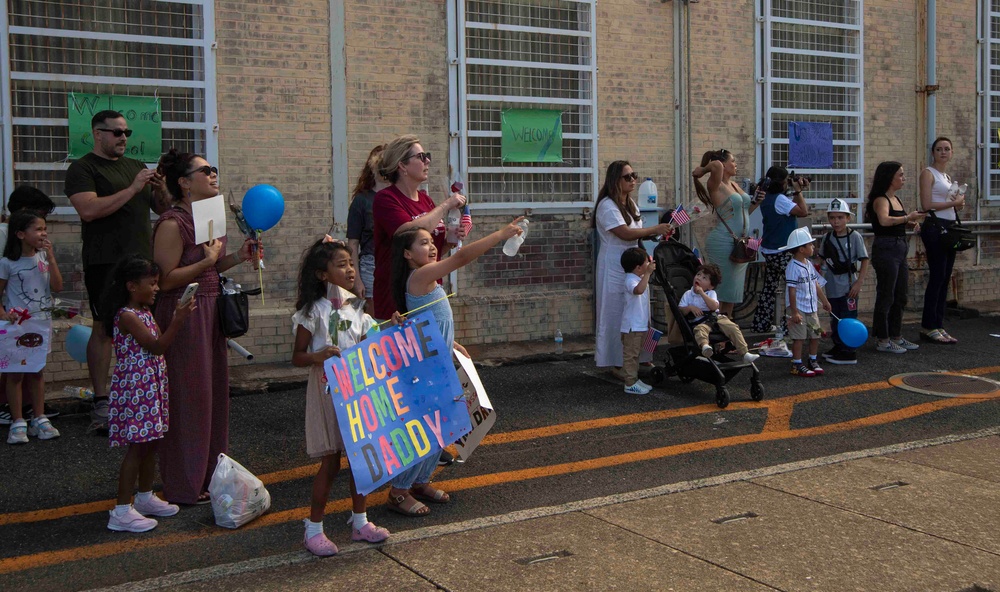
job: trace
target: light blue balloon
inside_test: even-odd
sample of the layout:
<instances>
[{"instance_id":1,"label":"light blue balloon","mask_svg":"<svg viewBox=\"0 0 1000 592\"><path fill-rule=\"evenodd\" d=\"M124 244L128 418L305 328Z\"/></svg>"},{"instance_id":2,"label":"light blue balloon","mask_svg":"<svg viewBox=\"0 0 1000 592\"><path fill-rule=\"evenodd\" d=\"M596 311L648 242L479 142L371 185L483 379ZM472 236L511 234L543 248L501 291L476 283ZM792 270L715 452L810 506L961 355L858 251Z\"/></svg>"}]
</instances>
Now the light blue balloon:
<instances>
[{"instance_id":1,"label":"light blue balloon","mask_svg":"<svg viewBox=\"0 0 1000 592\"><path fill-rule=\"evenodd\" d=\"M266 231L276 225L283 215L285 204L282 194L273 186L262 184L250 188L244 196L242 204L243 213L248 224L255 230Z\"/></svg>"},{"instance_id":2,"label":"light blue balloon","mask_svg":"<svg viewBox=\"0 0 1000 592\"><path fill-rule=\"evenodd\" d=\"M74 325L67 333L65 347L70 356L76 361L82 364L87 364L87 345L92 333L92 328L84 325Z\"/></svg>"},{"instance_id":3,"label":"light blue balloon","mask_svg":"<svg viewBox=\"0 0 1000 592\"><path fill-rule=\"evenodd\" d=\"M851 318L840 319L837 325L837 332L842 342L848 347L853 348L857 348L863 345L868 338L868 332L866 327L861 321Z\"/></svg>"}]
</instances>

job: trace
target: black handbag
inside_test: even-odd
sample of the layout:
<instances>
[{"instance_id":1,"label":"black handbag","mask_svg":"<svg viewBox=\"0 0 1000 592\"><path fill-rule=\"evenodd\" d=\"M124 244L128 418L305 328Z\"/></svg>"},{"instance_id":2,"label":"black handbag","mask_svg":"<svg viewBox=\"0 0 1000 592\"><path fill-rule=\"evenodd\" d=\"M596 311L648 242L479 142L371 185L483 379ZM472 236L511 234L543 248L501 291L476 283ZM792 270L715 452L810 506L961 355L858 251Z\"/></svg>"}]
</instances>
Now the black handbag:
<instances>
[{"instance_id":1,"label":"black handbag","mask_svg":"<svg viewBox=\"0 0 1000 592\"><path fill-rule=\"evenodd\" d=\"M243 336L249 330L249 301L247 293L240 291L233 293L227 293L224 289L217 298L217 311L220 322L221 331L226 338L233 338ZM220 278L220 283L224 283L224 278Z\"/></svg>"},{"instance_id":2,"label":"black handbag","mask_svg":"<svg viewBox=\"0 0 1000 592\"><path fill-rule=\"evenodd\" d=\"M958 252L975 247L976 241L972 231L962 225L956 211L956 218L953 224L947 226L941 223L933 211L928 212L935 224L941 229L941 241L944 246L949 249Z\"/></svg>"},{"instance_id":3,"label":"black handbag","mask_svg":"<svg viewBox=\"0 0 1000 592\"><path fill-rule=\"evenodd\" d=\"M756 260L758 256L758 251L750 246L748 236L736 236L722 216L715 211L720 220L725 226L727 230L733 238L733 247L729 257L730 261L740 264L752 262ZM747 218L744 210L744 229L747 225Z\"/></svg>"}]
</instances>

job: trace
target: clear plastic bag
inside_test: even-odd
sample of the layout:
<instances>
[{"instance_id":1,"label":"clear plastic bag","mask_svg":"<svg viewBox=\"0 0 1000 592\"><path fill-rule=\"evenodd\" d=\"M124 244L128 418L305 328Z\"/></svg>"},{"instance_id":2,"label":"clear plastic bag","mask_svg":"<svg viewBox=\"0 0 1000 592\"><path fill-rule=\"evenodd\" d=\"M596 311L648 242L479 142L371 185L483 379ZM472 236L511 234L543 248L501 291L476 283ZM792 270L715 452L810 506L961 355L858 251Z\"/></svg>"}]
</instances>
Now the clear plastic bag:
<instances>
[{"instance_id":1,"label":"clear plastic bag","mask_svg":"<svg viewBox=\"0 0 1000 592\"><path fill-rule=\"evenodd\" d=\"M263 514L269 509L271 501L269 493L258 478L237 462L224 454L220 454L217 466L210 482L209 489L213 511L217 525L227 528L236 529Z\"/></svg>"}]
</instances>

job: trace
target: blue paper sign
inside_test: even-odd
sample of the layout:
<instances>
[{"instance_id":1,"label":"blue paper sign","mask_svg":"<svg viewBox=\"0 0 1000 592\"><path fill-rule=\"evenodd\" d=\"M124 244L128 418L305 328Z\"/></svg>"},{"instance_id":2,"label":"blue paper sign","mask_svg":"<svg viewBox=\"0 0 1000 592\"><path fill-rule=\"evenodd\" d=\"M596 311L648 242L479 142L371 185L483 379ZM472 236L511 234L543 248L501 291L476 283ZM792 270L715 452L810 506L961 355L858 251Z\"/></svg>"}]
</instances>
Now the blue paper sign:
<instances>
[{"instance_id":1,"label":"blue paper sign","mask_svg":"<svg viewBox=\"0 0 1000 592\"><path fill-rule=\"evenodd\" d=\"M471 431L471 423L465 400L461 396L463 391L454 366L450 344L445 344L432 312L427 312L411 318L403 325L386 329L326 360L324 368L345 449L358 492L362 494L370 493L419 461L438 456L443 448Z\"/></svg>"},{"instance_id":2,"label":"blue paper sign","mask_svg":"<svg viewBox=\"0 0 1000 592\"><path fill-rule=\"evenodd\" d=\"M788 122L789 149L788 168L832 168L834 163L833 152L833 137L832 124L827 122Z\"/></svg>"}]
</instances>

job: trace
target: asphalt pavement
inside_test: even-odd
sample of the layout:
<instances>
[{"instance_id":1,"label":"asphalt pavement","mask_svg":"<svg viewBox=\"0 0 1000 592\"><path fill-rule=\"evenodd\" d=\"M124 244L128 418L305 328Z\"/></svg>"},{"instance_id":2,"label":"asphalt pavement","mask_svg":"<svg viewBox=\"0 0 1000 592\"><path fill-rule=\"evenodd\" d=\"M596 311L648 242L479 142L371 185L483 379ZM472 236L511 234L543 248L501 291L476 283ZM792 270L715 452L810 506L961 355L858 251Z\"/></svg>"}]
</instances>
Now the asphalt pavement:
<instances>
[{"instance_id":1,"label":"asphalt pavement","mask_svg":"<svg viewBox=\"0 0 1000 592\"><path fill-rule=\"evenodd\" d=\"M386 512L384 491L369 496L369 518L394 532L387 545L375 548L348 542L346 479L338 478L326 520L327 534L343 549L340 557L316 561L300 548L314 467L303 451L303 389L261 391L248 387L232 400L231 455L264 479L274 502L268 514L236 532L215 527L208 506L187 507L149 534L110 533L105 527L121 452L108 449L106 439L86 434L86 416L69 412L55 421L63 438L0 450L5 479L0 484L0 577L8 589L74 590L112 586L133 590L164 588L215 589L538 589L834 589L1000 589L1000 519L997 489L1000 413L994 380L1000 377L1000 317L952 321L948 330L962 341L957 346L927 346L904 355L880 354L869 343L856 366L828 366L825 377L808 379L788 375L788 360L762 359L759 363L767 393L762 403L750 402L748 371L731 381L732 405L718 410L711 385L668 380L647 397L625 396L620 385L595 370L587 356L536 356L527 363L479 368L499 417L489 436L468 462L440 469L434 482L452 493L452 504L435 505L427 518L411 519ZM940 370L968 374L979 391L957 396L937 396L893 387L889 377ZM295 387L295 379L275 374L272 383Z\"/></svg>"}]
</instances>

